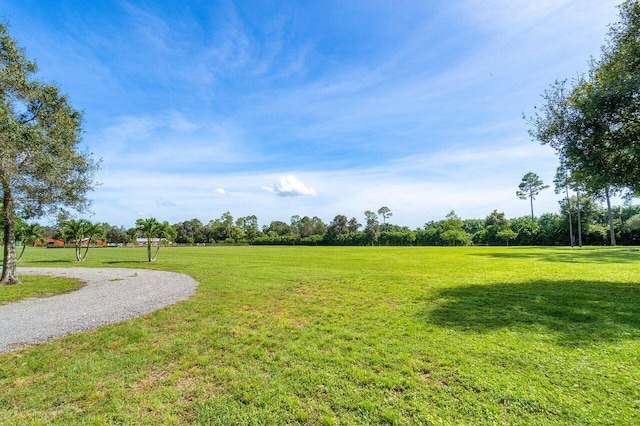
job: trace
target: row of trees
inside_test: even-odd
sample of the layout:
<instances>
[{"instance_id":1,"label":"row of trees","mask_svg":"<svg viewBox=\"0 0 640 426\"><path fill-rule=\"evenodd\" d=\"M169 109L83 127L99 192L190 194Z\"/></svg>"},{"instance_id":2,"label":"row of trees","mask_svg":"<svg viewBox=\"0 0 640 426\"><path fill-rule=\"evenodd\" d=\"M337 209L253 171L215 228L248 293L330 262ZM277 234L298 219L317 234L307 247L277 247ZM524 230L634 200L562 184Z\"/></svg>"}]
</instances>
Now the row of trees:
<instances>
[{"instance_id":1,"label":"row of trees","mask_svg":"<svg viewBox=\"0 0 640 426\"><path fill-rule=\"evenodd\" d=\"M135 227L126 231L122 228L112 226L107 223L93 223L85 219L77 219L61 220L56 227L43 227L36 223L28 224L18 218L15 230L15 236L22 245L21 251L17 258L17 263L21 260L28 245L35 245L39 242L43 242L47 237L64 241L68 245L74 245L76 260L80 262L85 261L90 247L97 244L100 240L115 243L129 243L143 236L146 241L148 262L156 260L162 242L175 241L176 231L168 222L159 222L156 218L138 219ZM157 248L152 255L152 246Z\"/></svg>"},{"instance_id":2,"label":"row of trees","mask_svg":"<svg viewBox=\"0 0 640 426\"><path fill-rule=\"evenodd\" d=\"M99 238L115 244L128 244L143 236L147 243L148 261L155 260L162 241L189 244L320 245L354 246L375 245L400 246L417 245L448 246L463 245L568 245L578 240L581 244L608 245L609 223L608 210L586 194L582 194L579 201L575 196L561 202L560 213L546 213L538 217L526 216L508 219L504 213L495 210L483 219L462 219L452 211L443 220L431 221L416 229L392 224L387 221L393 214L385 206L377 212L365 211L364 226L355 217L349 218L340 214L327 224L318 217L292 216L289 223L276 220L260 228L255 214L235 219L229 211L205 224L196 218L171 225L167 222L162 223L153 218L138 220L134 227L127 229L106 224L94 224L85 220L63 220L56 227L43 228L19 221L16 236L24 243L23 248L46 236L61 239L76 248L77 261L84 261L89 246ZM615 232L617 239L624 244L640 244L640 206L613 207Z\"/></svg>"}]
</instances>

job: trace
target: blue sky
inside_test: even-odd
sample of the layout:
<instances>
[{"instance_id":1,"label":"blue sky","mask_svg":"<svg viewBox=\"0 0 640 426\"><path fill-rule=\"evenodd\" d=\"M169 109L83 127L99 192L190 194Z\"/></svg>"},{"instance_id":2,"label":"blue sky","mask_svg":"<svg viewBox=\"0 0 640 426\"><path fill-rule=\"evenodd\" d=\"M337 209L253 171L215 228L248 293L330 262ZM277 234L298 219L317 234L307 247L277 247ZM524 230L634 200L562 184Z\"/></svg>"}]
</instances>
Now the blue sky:
<instances>
[{"instance_id":1,"label":"blue sky","mask_svg":"<svg viewBox=\"0 0 640 426\"><path fill-rule=\"evenodd\" d=\"M40 66L39 79L56 82L85 115L84 143L102 162L90 220L132 227L137 218L153 216L173 223L197 217L205 223L229 210L234 217L256 214L261 225L299 215L319 216L328 223L338 213L363 220L363 211L388 206L393 213L392 223L416 227L443 218L451 209L464 218L483 218L496 208L512 218L529 214L529 204L514 195L522 176L531 170L551 185L557 162L552 149L531 141L523 115L542 103L541 94L556 79L571 78L587 70L589 57L598 55L609 25L617 19L617 1L602 0L316 1L82 1L0 0L0 14L9 20L11 33ZM550 189L541 193L534 205L536 213L558 211L558 196Z\"/></svg>"}]
</instances>

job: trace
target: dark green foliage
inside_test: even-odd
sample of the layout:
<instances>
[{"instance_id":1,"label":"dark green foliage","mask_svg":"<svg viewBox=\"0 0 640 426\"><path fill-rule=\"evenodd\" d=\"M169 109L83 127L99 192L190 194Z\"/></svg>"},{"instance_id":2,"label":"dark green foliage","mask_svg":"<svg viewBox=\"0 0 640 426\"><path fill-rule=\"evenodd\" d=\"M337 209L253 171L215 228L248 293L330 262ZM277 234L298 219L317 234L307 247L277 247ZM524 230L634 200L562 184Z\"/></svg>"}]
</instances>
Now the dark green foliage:
<instances>
[{"instance_id":1,"label":"dark green foliage","mask_svg":"<svg viewBox=\"0 0 640 426\"><path fill-rule=\"evenodd\" d=\"M560 213L545 213L533 219L529 216L507 219L503 212L493 211L483 219L461 219L452 211L443 220L427 222L422 228L412 230L407 227L387 223L384 231L378 223L376 244L384 246L415 246L480 245L551 246L570 245L568 211L572 211L573 231L577 235L577 207L575 197L571 197L569 205L561 203ZM318 218L293 216L292 225L279 221L273 221L259 232L256 216L240 217L231 228L231 238L227 237L229 231L221 219L212 220L205 226L198 218L171 225L176 235L175 240L179 245L206 244L303 245L318 246L360 246L371 245L371 235L364 231L357 231L356 219L348 220L344 215L337 215L328 227ZM600 206L592 197L583 194L580 198L582 240L585 245L607 245L609 233L607 209ZM640 245L640 206L613 207L617 240L624 245ZM108 242L118 242L108 235L113 235L125 242L135 239L135 228L127 231L105 224L100 225L107 231ZM375 213L371 212L370 219L375 219Z\"/></svg>"},{"instance_id":2,"label":"dark green foliage","mask_svg":"<svg viewBox=\"0 0 640 426\"><path fill-rule=\"evenodd\" d=\"M531 218L534 219L533 201L540 191L541 191L550 187L544 184L537 174L529 172L522 177L522 181L519 185L519 190L515 193L519 198L524 200L529 199L531 207Z\"/></svg>"},{"instance_id":3,"label":"dark green foliage","mask_svg":"<svg viewBox=\"0 0 640 426\"><path fill-rule=\"evenodd\" d=\"M574 185L593 193L626 189L638 193L640 189L640 93L640 3L636 0L626 0L620 7L620 20L612 26L600 58L592 61L588 75L579 77L569 84L565 81L555 82L544 95L546 102L530 120L532 137L543 144L547 144L555 149L561 161L560 169Z\"/></svg>"},{"instance_id":4,"label":"dark green foliage","mask_svg":"<svg viewBox=\"0 0 640 426\"><path fill-rule=\"evenodd\" d=\"M19 282L16 273L15 232L14 228L16 213L27 219L55 213L67 207L80 211L88 207L87 193L93 188L93 178L97 165L88 153L79 151L82 131L82 114L71 106L67 98L56 86L44 83L36 78L37 65L28 59L23 51L9 34L6 26L0 24L0 187L2 191L2 214L4 246L3 267L1 283L10 284Z\"/></svg>"},{"instance_id":5,"label":"dark green foliage","mask_svg":"<svg viewBox=\"0 0 640 426\"><path fill-rule=\"evenodd\" d=\"M364 232L367 238L368 244L373 245L377 244L379 235L379 223L377 214L371 211L365 211L365 223L366 223Z\"/></svg>"},{"instance_id":6,"label":"dark green foliage","mask_svg":"<svg viewBox=\"0 0 640 426\"><path fill-rule=\"evenodd\" d=\"M407 246L414 245L416 238L416 233L413 231L381 231L379 237L379 244L386 246Z\"/></svg>"},{"instance_id":7,"label":"dark green foliage","mask_svg":"<svg viewBox=\"0 0 640 426\"><path fill-rule=\"evenodd\" d=\"M104 231L105 237L108 243L119 244L125 244L131 242L131 239L124 228L120 227L112 226L107 223L102 224Z\"/></svg>"}]
</instances>

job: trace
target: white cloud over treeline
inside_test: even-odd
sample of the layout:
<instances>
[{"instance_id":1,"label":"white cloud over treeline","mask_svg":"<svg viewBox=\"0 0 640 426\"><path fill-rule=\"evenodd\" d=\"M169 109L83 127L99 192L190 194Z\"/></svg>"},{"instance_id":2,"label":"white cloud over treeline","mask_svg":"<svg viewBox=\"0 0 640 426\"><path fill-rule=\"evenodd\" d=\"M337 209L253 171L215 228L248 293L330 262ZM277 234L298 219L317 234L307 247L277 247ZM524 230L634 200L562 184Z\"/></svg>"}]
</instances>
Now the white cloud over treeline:
<instances>
[{"instance_id":1,"label":"white cloud over treeline","mask_svg":"<svg viewBox=\"0 0 640 426\"><path fill-rule=\"evenodd\" d=\"M282 176L277 183L263 187L266 191L272 192L279 196L285 197L300 196L317 196L316 191L312 188L308 187L301 181L293 175Z\"/></svg>"}]
</instances>

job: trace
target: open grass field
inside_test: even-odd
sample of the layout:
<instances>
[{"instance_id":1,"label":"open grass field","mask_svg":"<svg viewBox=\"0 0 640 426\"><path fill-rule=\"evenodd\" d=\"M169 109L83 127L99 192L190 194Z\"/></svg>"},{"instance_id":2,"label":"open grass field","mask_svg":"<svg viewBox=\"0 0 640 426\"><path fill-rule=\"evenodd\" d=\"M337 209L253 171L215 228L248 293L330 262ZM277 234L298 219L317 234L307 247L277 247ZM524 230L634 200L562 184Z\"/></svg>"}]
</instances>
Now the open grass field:
<instances>
[{"instance_id":1,"label":"open grass field","mask_svg":"<svg viewBox=\"0 0 640 426\"><path fill-rule=\"evenodd\" d=\"M640 424L640 252L626 248L480 248L193 247L161 249L158 263L145 263L145 249L97 249L89 251L88 262L78 265L69 249L30 249L25 256L25 266L74 266L154 268L187 273L200 282L196 297L143 317L0 356L0 424L234 424L251 425L292 424Z\"/></svg>"}]
</instances>

